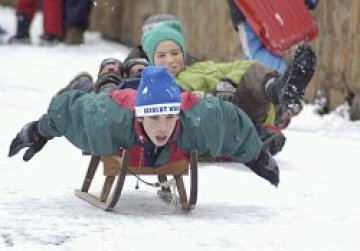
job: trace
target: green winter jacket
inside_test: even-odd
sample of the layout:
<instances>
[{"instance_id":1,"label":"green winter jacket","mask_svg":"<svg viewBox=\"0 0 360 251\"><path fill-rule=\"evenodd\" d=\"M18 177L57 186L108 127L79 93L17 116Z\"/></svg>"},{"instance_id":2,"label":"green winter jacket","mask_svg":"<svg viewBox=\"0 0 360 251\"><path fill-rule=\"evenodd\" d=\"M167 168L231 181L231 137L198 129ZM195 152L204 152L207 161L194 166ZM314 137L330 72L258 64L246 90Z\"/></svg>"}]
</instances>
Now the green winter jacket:
<instances>
[{"instance_id":1,"label":"green winter jacket","mask_svg":"<svg viewBox=\"0 0 360 251\"><path fill-rule=\"evenodd\" d=\"M226 79L230 79L235 83L239 83L243 75L250 66L255 63L255 61L241 60L227 63L216 63L212 61L200 62L193 63L192 65L187 67L176 76L176 80L183 89L187 91L200 91L211 92L220 81Z\"/></svg>"},{"instance_id":2,"label":"green winter jacket","mask_svg":"<svg viewBox=\"0 0 360 251\"><path fill-rule=\"evenodd\" d=\"M74 145L84 151L96 155L116 155L121 147L129 148L139 143L134 127L134 112L122 106L104 94L89 94L79 91L70 91L54 97L48 109L47 113L40 118L39 123L40 133L47 137L64 136ZM188 110L180 113L180 130L176 142L179 148L186 151L197 149L200 153L210 153L215 156L229 156L238 162L245 163L258 157L262 144L248 116L234 105L228 102L222 102L215 98L207 98L200 101ZM169 157L169 146L162 151L157 164L163 164Z\"/></svg>"},{"instance_id":3,"label":"green winter jacket","mask_svg":"<svg viewBox=\"0 0 360 251\"><path fill-rule=\"evenodd\" d=\"M230 79L234 83L240 83L241 79L245 73L253 64L257 63L256 61L244 60L239 60L234 62L222 63L216 63L212 61L200 62L193 63L192 65L187 67L176 76L176 79L178 83L184 90L189 91L195 91L212 92L216 86L219 82L225 79ZM273 125L275 121L275 110L272 104L271 108L268 112L264 125ZM253 107L256 109L256 106Z\"/></svg>"}]
</instances>

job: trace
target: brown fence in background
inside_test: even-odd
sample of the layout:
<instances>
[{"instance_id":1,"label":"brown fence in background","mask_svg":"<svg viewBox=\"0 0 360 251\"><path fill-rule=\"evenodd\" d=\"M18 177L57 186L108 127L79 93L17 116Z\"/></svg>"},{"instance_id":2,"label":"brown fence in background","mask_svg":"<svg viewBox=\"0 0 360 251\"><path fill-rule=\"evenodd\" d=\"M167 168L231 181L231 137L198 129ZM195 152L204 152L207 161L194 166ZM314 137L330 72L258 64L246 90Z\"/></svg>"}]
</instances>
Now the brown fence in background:
<instances>
[{"instance_id":1,"label":"brown fence in background","mask_svg":"<svg viewBox=\"0 0 360 251\"><path fill-rule=\"evenodd\" d=\"M130 46L139 44L142 24L148 16L158 13L170 13L175 15L183 22L187 48L190 53L201 59L208 59L218 61L228 61L241 58L242 54L239 47L239 41L236 34L232 28L227 5L225 0L94 0L93 10L91 16L91 29L100 31L104 38L114 40ZM355 94L354 105L355 110L360 110L360 1L342 0L320 0L318 8L312 13L318 22L320 34L314 44L318 57L318 66L315 76L306 93L307 102L313 102L319 90L328 98L328 108L332 110L339 105L344 103L345 99L350 94ZM13 1L0 0L0 4Z\"/></svg>"}]
</instances>

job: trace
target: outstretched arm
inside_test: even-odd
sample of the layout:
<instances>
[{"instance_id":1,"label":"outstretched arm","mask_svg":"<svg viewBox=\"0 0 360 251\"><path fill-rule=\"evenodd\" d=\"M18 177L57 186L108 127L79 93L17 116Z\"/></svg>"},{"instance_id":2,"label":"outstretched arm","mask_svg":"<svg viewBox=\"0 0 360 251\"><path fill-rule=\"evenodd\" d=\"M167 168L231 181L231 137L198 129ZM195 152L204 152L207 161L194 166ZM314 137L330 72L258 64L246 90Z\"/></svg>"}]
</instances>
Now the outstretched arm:
<instances>
[{"instance_id":1,"label":"outstretched arm","mask_svg":"<svg viewBox=\"0 0 360 251\"><path fill-rule=\"evenodd\" d=\"M30 153L25 153L24 160L29 160L36 153L42 149L48 139L55 137L65 136L71 143L82 150L95 155L109 155L116 154L120 147L128 147L132 145L135 139L133 129L133 113L129 110L123 108L105 95L100 94L89 94L79 91L71 91L54 97L46 113L37 121L25 126L17 135L10 146L9 157L13 156L18 153L21 149L29 148Z\"/></svg>"},{"instance_id":2,"label":"outstretched arm","mask_svg":"<svg viewBox=\"0 0 360 251\"><path fill-rule=\"evenodd\" d=\"M204 153L208 152L215 156L227 156L231 157L238 162L245 163L250 161L257 157L262 147L262 144L250 119L241 109L229 102L219 100L215 98L205 98L191 109L185 112L181 119L184 137L184 141L180 144L186 146L186 149L198 149L200 153Z\"/></svg>"},{"instance_id":3,"label":"outstretched arm","mask_svg":"<svg viewBox=\"0 0 360 251\"><path fill-rule=\"evenodd\" d=\"M23 160L26 161L30 160L34 155L42 149L49 139L40 134L38 125L38 121L34 121L25 125L16 136L12 141L10 147L8 156L11 157L15 155L21 150L25 148L28 148L24 154L23 156Z\"/></svg>"},{"instance_id":4,"label":"outstretched arm","mask_svg":"<svg viewBox=\"0 0 360 251\"><path fill-rule=\"evenodd\" d=\"M178 140L178 144L182 147L189 150L196 149L201 153L209 153L215 156L226 156L230 157L237 162L243 163L259 176L267 180L272 184L277 186L279 182L279 171L276 162L269 153L262 149L262 144L259 138L256 130L248 116L239 108L231 103L224 101L220 101L215 98L205 98L192 108L181 116L182 133Z\"/></svg>"}]
</instances>

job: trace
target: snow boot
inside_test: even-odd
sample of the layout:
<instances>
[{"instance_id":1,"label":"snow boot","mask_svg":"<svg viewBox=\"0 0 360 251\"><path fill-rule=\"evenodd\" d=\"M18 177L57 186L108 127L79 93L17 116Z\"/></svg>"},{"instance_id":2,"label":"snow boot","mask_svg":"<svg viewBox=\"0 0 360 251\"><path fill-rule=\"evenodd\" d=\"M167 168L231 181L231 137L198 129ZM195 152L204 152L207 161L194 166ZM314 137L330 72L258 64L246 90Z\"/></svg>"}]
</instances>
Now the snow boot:
<instances>
[{"instance_id":1,"label":"snow boot","mask_svg":"<svg viewBox=\"0 0 360 251\"><path fill-rule=\"evenodd\" d=\"M125 61L124 62L124 77L129 78L136 78L141 77L141 73L143 68L149 65L149 62L144 58L132 58Z\"/></svg>"},{"instance_id":2,"label":"snow boot","mask_svg":"<svg viewBox=\"0 0 360 251\"><path fill-rule=\"evenodd\" d=\"M7 31L0 26L0 44L3 44L5 42L4 38L7 33Z\"/></svg>"},{"instance_id":3,"label":"snow boot","mask_svg":"<svg viewBox=\"0 0 360 251\"><path fill-rule=\"evenodd\" d=\"M305 43L301 43L296 50L292 61L282 77L275 79L270 79L265 85L265 92L268 97L275 105L280 104L282 107L282 113L288 117L292 117L298 114L302 109L302 100L306 89L315 72L316 62L316 55L311 46Z\"/></svg>"},{"instance_id":4,"label":"snow boot","mask_svg":"<svg viewBox=\"0 0 360 251\"><path fill-rule=\"evenodd\" d=\"M235 96L236 90L236 86L237 86L232 80L228 79L224 79L217 84L212 93L213 95L221 100L226 101L233 102Z\"/></svg>"},{"instance_id":5,"label":"snow boot","mask_svg":"<svg viewBox=\"0 0 360 251\"><path fill-rule=\"evenodd\" d=\"M107 59L103 59L100 65L98 74L98 78L99 78L103 75L107 74L112 73L116 75L121 78L123 77L124 73L124 64L119 60L115 58L105 58Z\"/></svg>"},{"instance_id":6,"label":"snow boot","mask_svg":"<svg viewBox=\"0 0 360 251\"><path fill-rule=\"evenodd\" d=\"M40 42L39 44L43 46L50 45L56 45L62 42L62 38L58 36L49 34L42 34L40 37Z\"/></svg>"},{"instance_id":7,"label":"snow boot","mask_svg":"<svg viewBox=\"0 0 360 251\"><path fill-rule=\"evenodd\" d=\"M89 73L85 72L80 72L82 73L77 74L69 83L67 86L58 91L59 92L55 95L59 95L67 91L72 90L78 90L83 91L89 93L93 91L94 87L94 85L92 77Z\"/></svg>"},{"instance_id":8,"label":"snow boot","mask_svg":"<svg viewBox=\"0 0 360 251\"><path fill-rule=\"evenodd\" d=\"M67 45L79 45L84 43L84 37L83 39L84 34L84 30L77 28L71 28L66 32L65 39L66 40L64 40Z\"/></svg>"},{"instance_id":9,"label":"snow boot","mask_svg":"<svg viewBox=\"0 0 360 251\"><path fill-rule=\"evenodd\" d=\"M31 43L29 31L31 22L31 20L24 15L19 13L16 14L17 24L17 30L15 35L11 37L10 38L8 41L9 44L29 44Z\"/></svg>"},{"instance_id":10,"label":"snow boot","mask_svg":"<svg viewBox=\"0 0 360 251\"><path fill-rule=\"evenodd\" d=\"M98 78L95 84L94 91L97 93L105 93L109 94L114 89L118 88L122 80L122 78L124 74L124 67L123 63L119 60L114 58L107 58L102 61L100 65L98 74Z\"/></svg>"},{"instance_id":11,"label":"snow boot","mask_svg":"<svg viewBox=\"0 0 360 251\"><path fill-rule=\"evenodd\" d=\"M0 26L0 35L5 35L7 32L5 29Z\"/></svg>"}]
</instances>

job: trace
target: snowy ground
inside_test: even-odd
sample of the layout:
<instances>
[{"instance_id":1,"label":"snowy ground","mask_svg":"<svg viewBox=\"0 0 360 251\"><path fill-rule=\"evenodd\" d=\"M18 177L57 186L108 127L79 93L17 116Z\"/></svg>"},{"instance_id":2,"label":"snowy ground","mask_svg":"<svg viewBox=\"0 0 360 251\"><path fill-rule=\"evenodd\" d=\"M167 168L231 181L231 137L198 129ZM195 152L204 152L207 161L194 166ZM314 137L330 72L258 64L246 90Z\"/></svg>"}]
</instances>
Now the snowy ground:
<instances>
[{"instance_id":1,"label":"snowy ground","mask_svg":"<svg viewBox=\"0 0 360 251\"><path fill-rule=\"evenodd\" d=\"M173 209L158 199L153 188L140 184L140 190L134 190L135 182L132 178L127 179L126 186L114 213L106 213L85 203L74 196L74 189L80 187L86 170L88 158L82 156L81 152L63 139L52 140L31 162L24 163L20 154L11 159L7 157L9 142L26 122L37 119L45 110L52 95L80 71L87 70L95 77L100 59L111 56L123 59L128 51L126 47L102 40L98 34L86 33L86 46L68 47L64 45L53 47L39 47L36 43L41 31L41 16L37 15L32 32L35 46L16 46L0 45L0 105L1 109L0 136L0 250L62 250L101 250L158 250L162 249L181 250L315 250L360 250L360 202L356 194L360 189L359 178L360 174L358 154L360 147L360 122L351 122L339 111L323 117L315 115L313 106L308 105L300 116L295 119L285 133L288 138L286 148L277 157L281 171L281 184L277 190L239 164L201 164L199 172L199 190L197 207L187 215ZM0 7L0 24L10 32L14 32L14 14L11 9ZM95 191L100 185L95 184Z\"/></svg>"}]
</instances>

